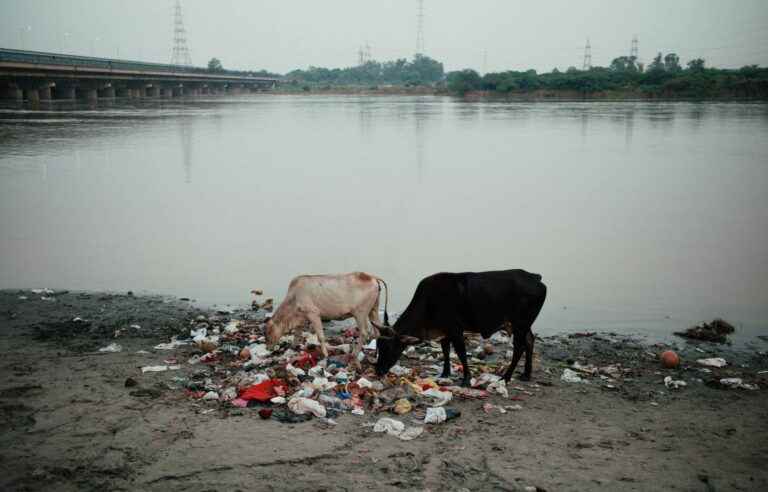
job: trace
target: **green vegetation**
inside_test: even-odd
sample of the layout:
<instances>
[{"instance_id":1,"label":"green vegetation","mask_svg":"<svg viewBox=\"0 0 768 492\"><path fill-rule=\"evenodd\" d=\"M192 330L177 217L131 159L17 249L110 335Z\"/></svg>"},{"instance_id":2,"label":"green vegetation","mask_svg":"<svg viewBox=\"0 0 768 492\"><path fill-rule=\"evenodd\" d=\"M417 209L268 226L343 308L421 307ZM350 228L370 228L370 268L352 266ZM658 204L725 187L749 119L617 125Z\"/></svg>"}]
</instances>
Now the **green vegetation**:
<instances>
[{"instance_id":1,"label":"green vegetation","mask_svg":"<svg viewBox=\"0 0 768 492\"><path fill-rule=\"evenodd\" d=\"M208 71L213 72L222 72L225 70L224 69L221 62L218 58L212 58L208 63Z\"/></svg>"},{"instance_id":2,"label":"green vegetation","mask_svg":"<svg viewBox=\"0 0 768 492\"><path fill-rule=\"evenodd\" d=\"M585 71L572 67L563 73L556 69L548 73L538 74L535 70L489 73L481 76L471 69L447 73L448 90L461 95L471 91L486 91L493 94L506 95L530 94L539 91L554 93L578 93L584 95L594 95L600 93L614 93L647 97L715 98L719 97L768 98L768 69L753 65L737 70L706 68L704 60L699 58L688 62L685 69L681 66L679 57L673 53L663 56L660 52L646 68L632 57L619 57L613 60L609 67L594 67Z\"/></svg>"},{"instance_id":3,"label":"green vegetation","mask_svg":"<svg viewBox=\"0 0 768 492\"><path fill-rule=\"evenodd\" d=\"M305 70L295 70L285 75L285 78L292 80L297 84L308 84L330 86L357 85L376 86L384 84L403 85L422 85L431 84L441 81L444 76L443 65L429 57L417 54L412 61L401 59L382 63L375 61L370 61L362 65L353 67L332 69L316 67L310 67Z\"/></svg>"}]
</instances>

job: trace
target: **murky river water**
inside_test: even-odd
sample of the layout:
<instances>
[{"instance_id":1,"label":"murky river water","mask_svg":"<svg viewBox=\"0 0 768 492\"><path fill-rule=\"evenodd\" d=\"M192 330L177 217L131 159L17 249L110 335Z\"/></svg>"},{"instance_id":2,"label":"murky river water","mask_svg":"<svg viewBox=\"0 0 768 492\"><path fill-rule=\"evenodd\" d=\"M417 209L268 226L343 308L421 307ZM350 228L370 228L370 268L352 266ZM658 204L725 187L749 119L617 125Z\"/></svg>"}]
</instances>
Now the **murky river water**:
<instances>
[{"instance_id":1,"label":"murky river water","mask_svg":"<svg viewBox=\"0 0 768 492\"><path fill-rule=\"evenodd\" d=\"M660 335L720 315L740 326L742 334L768 334L768 104L704 103L470 103L431 97L262 96L117 105L93 109L58 106L42 111L0 110L0 288L38 287L148 291L192 297L204 303L248 303L250 288L261 288L280 299L293 275L364 270L385 277L391 288L391 311L404 309L421 277L435 272L519 268L541 273L550 292L537 326L540 333L568 330L609 330Z\"/></svg>"}]
</instances>

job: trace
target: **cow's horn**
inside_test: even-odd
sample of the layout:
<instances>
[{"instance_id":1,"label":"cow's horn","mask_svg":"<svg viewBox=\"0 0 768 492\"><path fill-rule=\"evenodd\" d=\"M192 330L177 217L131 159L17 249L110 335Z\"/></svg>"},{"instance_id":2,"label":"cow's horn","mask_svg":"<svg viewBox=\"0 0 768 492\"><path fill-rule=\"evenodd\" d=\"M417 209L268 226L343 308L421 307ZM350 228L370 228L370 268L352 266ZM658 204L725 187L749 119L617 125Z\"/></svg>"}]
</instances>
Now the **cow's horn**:
<instances>
[{"instance_id":1,"label":"cow's horn","mask_svg":"<svg viewBox=\"0 0 768 492\"><path fill-rule=\"evenodd\" d=\"M370 321L373 326L379 330L380 334L386 336L391 337L396 336L396 334L394 330L389 326L385 326L379 325L379 324L372 321Z\"/></svg>"}]
</instances>

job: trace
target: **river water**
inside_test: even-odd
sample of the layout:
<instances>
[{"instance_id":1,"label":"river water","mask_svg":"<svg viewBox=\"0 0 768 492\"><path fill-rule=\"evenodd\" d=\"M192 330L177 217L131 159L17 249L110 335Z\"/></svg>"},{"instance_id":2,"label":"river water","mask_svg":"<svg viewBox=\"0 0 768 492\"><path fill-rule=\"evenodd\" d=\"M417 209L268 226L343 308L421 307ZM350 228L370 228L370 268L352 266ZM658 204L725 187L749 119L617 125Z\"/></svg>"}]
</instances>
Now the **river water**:
<instances>
[{"instance_id":1,"label":"river water","mask_svg":"<svg viewBox=\"0 0 768 492\"><path fill-rule=\"evenodd\" d=\"M465 102L443 97L256 96L116 104L93 108L61 105L36 110L0 109L0 288L41 287L164 293L193 298L204 304L245 304L253 287L281 299L293 275L363 270L385 277L391 289L390 311L403 310L421 277L435 272L521 268L542 274L550 294L536 326L539 333L605 330L665 337L670 332L720 315L736 324L741 338L768 333L768 104L651 102L491 103Z\"/></svg>"}]
</instances>

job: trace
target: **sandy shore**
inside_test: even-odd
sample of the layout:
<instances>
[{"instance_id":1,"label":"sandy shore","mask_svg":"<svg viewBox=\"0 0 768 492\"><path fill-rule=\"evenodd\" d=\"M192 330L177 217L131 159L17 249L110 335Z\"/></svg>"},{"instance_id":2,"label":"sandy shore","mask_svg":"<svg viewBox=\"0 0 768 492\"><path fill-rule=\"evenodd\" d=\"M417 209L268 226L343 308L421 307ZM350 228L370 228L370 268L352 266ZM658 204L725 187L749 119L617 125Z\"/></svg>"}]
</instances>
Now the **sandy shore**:
<instances>
[{"instance_id":1,"label":"sandy shore","mask_svg":"<svg viewBox=\"0 0 768 492\"><path fill-rule=\"evenodd\" d=\"M510 382L515 402L494 394L489 400L453 400L450 406L461 411L459 419L424 427L424 433L412 442L373 432L368 424L390 414L340 415L334 427L315 419L295 425L260 419L256 410L192 398L173 385L173 379L201 369L184 363L196 350L188 346L171 353L152 350L175 334L188 334L190 320L202 315L214 323L252 314L204 312L183 301L121 294L33 294L28 291L1 291L0 296L0 349L2 353L0 393L0 488L4 490L294 490L768 490L768 375L758 373L768 368L768 344L759 340L741 351L711 344L677 344L684 364L677 370L662 370L656 356L662 349L608 333L579 337L548 337L537 341L533 382ZM619 363L623 369L621 377L609 380L584 375L585 383L563 383L562 370L577 361L598 367ZM723 377L740 377L761 387L754 391L716 388L714 382ZM730 366L706 374L694 363L697 358L725 356ZM176 356L183 367L176 371L141 374L140 367L159 363ZM484 412L487 403L522 405L522 410ZM667 374L688 384L680 390L667 389L662 382ZM97 349L117 341L123 351L105 354ZM133 378L139 385L126 388L126 379ZM71 323L78 316L89 323Z\"/></svg>"}]
</instances>

